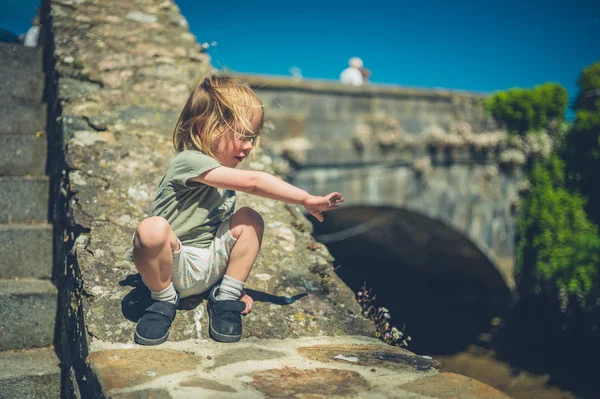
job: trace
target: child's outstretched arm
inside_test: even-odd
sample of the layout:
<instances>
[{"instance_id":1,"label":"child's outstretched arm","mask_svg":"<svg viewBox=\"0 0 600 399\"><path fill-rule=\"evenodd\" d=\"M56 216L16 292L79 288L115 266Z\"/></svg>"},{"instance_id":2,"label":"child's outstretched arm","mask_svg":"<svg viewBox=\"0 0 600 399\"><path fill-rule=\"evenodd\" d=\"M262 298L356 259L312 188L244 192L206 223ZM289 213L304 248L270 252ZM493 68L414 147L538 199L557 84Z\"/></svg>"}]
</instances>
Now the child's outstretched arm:
<instances>
[{"instance_id":1,"label":"child's outstretched arm","mask_svg":"<svg viewBox=\"0 0 600 399\"><path fill-rule=\"evenodd\" d=\"M321 222L323 221L322 212L338 209L338 204L344 201L342 194L338 192L333 192L323 196L315 196L268 173L257 171L240 170L223 166L212 169L195 178L189 180L197 181L215 187L244 192L289 203L303 205L308 212Z\"/></svg>"}]
</instances>

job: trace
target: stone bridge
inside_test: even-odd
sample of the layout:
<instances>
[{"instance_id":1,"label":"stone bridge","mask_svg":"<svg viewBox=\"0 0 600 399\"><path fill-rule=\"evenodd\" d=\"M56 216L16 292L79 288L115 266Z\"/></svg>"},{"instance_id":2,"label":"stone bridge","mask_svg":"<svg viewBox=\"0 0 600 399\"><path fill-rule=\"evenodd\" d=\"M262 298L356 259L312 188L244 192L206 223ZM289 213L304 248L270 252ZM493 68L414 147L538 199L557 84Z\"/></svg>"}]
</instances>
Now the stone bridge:
<instances>
[{"instance_id":1,"label":"stone bridge","mask_svg":"<svg viewBox=\"0 0 600 399\"><path fill-rule=\"evenodd\" d=\"M321 242L330 242L358 235L385 248L400 259L404 269L445 279L459 276L463 284L478 283L488 295L506 299L514 289L515 211L521 173L519 169L503 167L499 160L504 137L484 111L485 95L441 90L421 90L387 86L356 88L323 81L302 81L244 76L258 92L265 105L268 118L275 128L263 137L267 145L289 159L293 167L288 176L292 182L312 193L322 194L341 190L346 200L342 210L328 215L324 226L319 226Z\"/></svg>"}]
</instances>

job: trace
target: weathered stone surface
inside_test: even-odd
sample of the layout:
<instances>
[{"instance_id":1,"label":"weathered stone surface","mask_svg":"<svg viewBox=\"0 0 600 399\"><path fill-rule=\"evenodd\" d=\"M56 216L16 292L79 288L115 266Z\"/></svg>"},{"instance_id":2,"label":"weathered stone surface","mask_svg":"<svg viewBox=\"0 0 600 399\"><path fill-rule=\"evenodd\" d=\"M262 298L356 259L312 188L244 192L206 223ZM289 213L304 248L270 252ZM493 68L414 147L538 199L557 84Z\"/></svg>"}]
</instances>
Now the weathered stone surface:
<instances>
[{"instance_id":1,"label":"weathered stone surface","mask_svg":"<svg viewBox=\"0 0 600 399\"><path fill-rule=\"evenodd\" d=\"M210 390L224 392L237 392L235 389L229 386L219 383L215 381L200 377L191 377L179 383L180 386L185 387L198 387Z\"/></svg>"},{"instance_id":2,"label":"weathered stone surface","mask_svg":"<svg viewBox=\"0 0 600 399\"><path fill-rule=\"evenodd\" d=\"M249 376L254 380L250 384L268 397L305 398L326 398L334 395L345 396L353 396L365 391L369 386L367 382L357 372L337 369L318 368L313 370L303 370L295 368L287 367L286 368L269 370L253 373Z\"/></svg>"},{"instance_id":3,"label":"weathered stone surface","mask_svg":"<svg viewBox=\"0 0 600 399\"><path fill-rule=\"evenodd\" d=\"M167 390L161 389L145 389L143 390L113 394L112 394L110 399L172 399L172 397Z\"/></svg>"},{"instance_id":4,"label":"weathered stone surface","mask_svg":"<svg viewBox=\"0 0 600 399\"><path fill-rule=\"evenodd\" d=\"M75 224L85 231L76 242L77 256L88 298L85 309L87 331L95 338L116 342L129 342L135 323L148 303L149 297L133 265L123 259L135 227L147 214L156 189L169 160L175 154L169 139L182 105L194 84L212 70L207 57L200 57L199 45L185 36L187 25L172 22L178 8L171 2L146 1L144 8L116 1L105 0L72 9L60 2L52 6L54 21L58 28L55 33L57 68L61 76L59 88L70 100L63 103L62 127L68 150L66 155L73 198L70 204ZM373 334L374 327L362 318L352 293L335 274L328 260L312 248L316 246L304 217L281 203L240 194L238 206L251 206L262 214L267 224L262 251L253 273L246 286L255 300L255 310L244 319L244 337L289 337L344 334ZM196 298L184 302L171 331L170 340L207 339L205 300ZM169 25L168 40L155 32ZM74 41L72 35L84 27L90 28ZM109 29L113 24L118 24L120 29ZM317 273L314 265L322 265ZM268 157L264 164L273 163Z\"/></svg>"},{"instance_id":5,"label":"weathered stone surface","mask_svg":"<svg viewBox=\"0 0 600 399\"><path fill-rule=\"evenodd\" d=\"M60 397L61 390L60 381L60 372L59 361L52 347L44 349L32 349L24 351L10 351L0 352L0 398L16 398L55 399Z\"/></svg>"},{"instance_id":6,"label":"weathered stone surface","mask_svg":"<svg viewBox=\"0 0 600 399\"><path fill-rule=\"evenodd\" d=\"M78 96L82 96L87 94L92 93L100 89L100 85L97 83L88 82L70 78L62 78L59 83L60 90L58 94L60 99L68 100Z\"/></svg>"},{"instance_id":7,"label":"weathered stone surface","mask_svg":"<svg viewBox=\"0 0 600 399\"><path fill-rule=\"evenodd\" d=\"M40 222L44 223L48 221L48 213L49 183L47 177L0 177L0 223L24 223ZM34 201L23 201L27 198L37 199Z\"/></svg>"},{"instance_id":8,"label":"weathered stone surface","mask_svg":"<svg viewBox=\"0 0 600 399\"><path fill-rule=\"evenodd\" d=\"M48 224L33 225L17 224L11 224L7 225L0 225L0 278L42 278L49 279L52 274L52 226Z\"/></svg>"},{"instance_id":9,"label":"weathered stone surface","mask_svg":"<svg viewBox=\"0 0 600 399\"><path fill-rule=\"evenodd\" d=\"M404 384L397 387L403 390L441 399L507 399L509 397L496 389L480 382L458 374L450 373L441 373L441 374Z\"/></svg>"},{"instance_id":10,"label":"weathered stone surface","mask_svg":"<svg viewBox=\"0 0 600 399\"><path fill-rule=\"evenodd\" d=\"M439 369L440 363L428 357L419 356L409 351L399 347L372 345L318 345L309 347L301 347L297 349L299 353L308 358L322 362L339 362L359 365L363 366L382 367L394 369L402 369L411 368L420 371L428 371L434 369Z\"/></svg>"},{"instance_id":11,"label":"weathered stone surface","mask_svg":"<svg viewBox=\"0 0 600 399\"><path fill-rule=\"evenodd\" d=\"M42 71L41 53L41 49L25 47L19 44L5 43L0 43L0 81L2 81L2 85L0 85L0 107L5 109L9 108L14 109L14 104L18 102L22 104L40 104L42 99L44 83Z\"/></svg>"},{"instance_id":12,"label":"weathered stone surface","mask_svg":"<svg viewBox=\"0 0 600 399\"><path fill-rule=\"evenodd\" d=\"M44 134L31 135L0 135L0 176L44 175L46 165L47 143L47 139Z\"/></svg>"},{"instance_id":13,"label":"weathered stone surface","mask_svg":"<svg viewBox=\"0 0 600 399\"><path fill-rule=\"evenodd\" d=\"M238 347L224 352L220 354L214 359L214 363L212 367L216 368L225 366L229 364L247 361L258 361L272 359L276 359L284 357L286 353L268 350L259 347L249 346L244 346L242 347Z\"/></svg>"},{"instance_id":14,"label":"weathered stone surface","mask_svg":"<svg viewBox=\"0 0 600 399\"><path fill-rule=\"evenodd\" d=\"M36 132L41 131L45 128L46 120L46 108L44 104L38 103L21 103L12 101L10 105L0 107L0 118L3 122L0 126L0 135L6 134L21 135L28 135Z\"/></svg>"},{"instance_id":15,"label":"weathered stone surface","mask_svg":"<svg viewBox=\"0 0 600 399\"><path fill-rule=\"evenodd\" d=\"M110 350L92 353L87 359L105 391L135 386L163 376L184 371L194 370L201 362L201 358L174 350L154 348L150 350L137 349L127 350Z\"/></svg>"},{"instance_id":16,"label":"weathered stone surface","mask_svg":"<svg viewBox=\"0 0 600 399\"><path fill-rule=\"evenodd\" d=\"M17 349L48 346L53 343L57 297L56 289L50 281L46 280L27 279L19 280L6 280L0 279L0 350Z\"/></svg>"}]
</instances>

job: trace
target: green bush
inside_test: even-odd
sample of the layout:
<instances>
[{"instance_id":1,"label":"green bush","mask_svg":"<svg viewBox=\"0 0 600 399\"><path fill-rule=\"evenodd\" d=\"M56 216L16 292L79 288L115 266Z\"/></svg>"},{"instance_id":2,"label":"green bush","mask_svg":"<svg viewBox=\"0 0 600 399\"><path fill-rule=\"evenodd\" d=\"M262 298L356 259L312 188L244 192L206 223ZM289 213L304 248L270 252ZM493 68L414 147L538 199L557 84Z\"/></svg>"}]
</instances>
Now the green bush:
<instances>
[{"instance_id":1,"label":"green bush","mask_svg":"<svg viewBox=\"0 0 600 399\"><path fill-rule=\"evenodd\" d=\"M495 94L488 99L486 107L493 117L503 123L511 133L521 134L542 129L548 129L551 121L560 122L564 120L568 100L567 91L561 85L553 83L546 83L530 89L515 88Z\"/></svg>"},{"instance_id":2,"label":"green bush","mask_svg":"<svg viewBox=\"0 0 600 399\"><path fill-rule=\"evenodd\" d=\"M578 86L580 87L580 91L577 97L574 108L579 111L584 110L599 112L600 110L600 104L598 101L600 98L600 61L584 69L577 82Z\"/></svg>"},{"instance_id":3,"label":"green bush","mask_svg":"<svg viewBox=\"0 0 600 399\"><path fill-rule=\"evenodd\" d=\"M580 88L575 104L576 116L575 121L565 140L563 155L566 162L568 182L571 188L575 189L588 199L587 212L598 225L600 222L600 117L600 62L584 69L578 81Z\"/></svg>"},{"instance_id":4,"label":"green bush","mask_svg":"<svg viewBox=\"0 0 600 399\"><path fill-rule=\"evenodd\" d=\"M584 298L595 289L600 261L600 238L595 225L587 219L584 209L585 200L577 194L570 193L565 187L563 162L554 154L546 161L536 163L530 173L531 192L523 199L520 211L518 252L517 257L517 273L521 290L530 291L542 287L546 287L555 292L562 292Z\"/></svg>"}]
</instances>

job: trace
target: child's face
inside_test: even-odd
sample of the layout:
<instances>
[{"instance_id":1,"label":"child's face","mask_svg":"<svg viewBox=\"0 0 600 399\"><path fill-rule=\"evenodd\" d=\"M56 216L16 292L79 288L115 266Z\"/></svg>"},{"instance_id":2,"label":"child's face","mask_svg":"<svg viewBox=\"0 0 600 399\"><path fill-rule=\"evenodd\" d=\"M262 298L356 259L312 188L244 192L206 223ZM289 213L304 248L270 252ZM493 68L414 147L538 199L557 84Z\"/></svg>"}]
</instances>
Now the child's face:
<instances>
[{"instance_id":1,"label":"child's face","mask_svg":"<svg viewBox=\"0 0 600 399\"><path fill-rule=\"evenodd\" d=\"M254 133L246 131L239 131L238 134L230 130L219 140L214 151L214 153L218 161L223 165L227 167L234 168L248 156L253 147L257 133ZM251 122L252 130L253 132L257 132L261 118L261 114L257 113Z\"/></svg>"}]
</instances>

